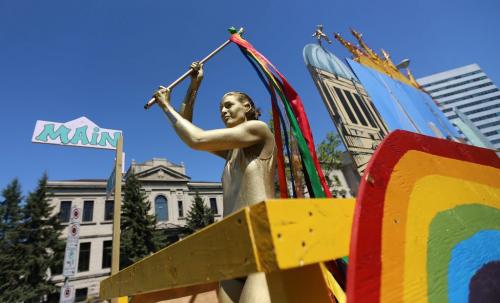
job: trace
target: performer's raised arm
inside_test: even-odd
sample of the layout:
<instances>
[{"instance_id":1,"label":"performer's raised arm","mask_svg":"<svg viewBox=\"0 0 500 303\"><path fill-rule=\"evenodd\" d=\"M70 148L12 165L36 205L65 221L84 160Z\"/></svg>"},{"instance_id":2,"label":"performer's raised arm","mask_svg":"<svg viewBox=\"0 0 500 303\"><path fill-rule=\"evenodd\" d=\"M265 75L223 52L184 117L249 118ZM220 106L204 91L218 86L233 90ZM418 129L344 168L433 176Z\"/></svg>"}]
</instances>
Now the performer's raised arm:
<instances>
[{"instance_id":1,"label":"performer's raised arm","mask_svg":"<svg viewBox=\"0 0 500 303\"><path fill-rule=\"evenodd\" d=\"M196 126L177 112L170 103L170 92L164 89L154 95L158 103L165 113L167 117L171 122L176 132L183 141L189 146L194 149L216 152L248 147L257 144L268 145L272 145L274 138L267 125L263 122L252 119L248 120L247 114L255 110L250 102L241 102L236 95L225 95L220 106L221 112L221 116L228 128L209 130L204 130ZM274 150L265 148L264 154L270 154Z\"/></svg>"},{"instance_id":2,"label":"performer's raised arm","mask_svg":"<svg viewBox=\"0 0 500 303\"><path fill-rule=\"evenodd\" d=\"M191 82L185 97L180 107L179 112L180 115L192 123L193 115L193 109L197 94L199 88L203 79L203 65L198 62L193 62L190 67L193 71L191 74Z\"/></svg>"}]
</instances>

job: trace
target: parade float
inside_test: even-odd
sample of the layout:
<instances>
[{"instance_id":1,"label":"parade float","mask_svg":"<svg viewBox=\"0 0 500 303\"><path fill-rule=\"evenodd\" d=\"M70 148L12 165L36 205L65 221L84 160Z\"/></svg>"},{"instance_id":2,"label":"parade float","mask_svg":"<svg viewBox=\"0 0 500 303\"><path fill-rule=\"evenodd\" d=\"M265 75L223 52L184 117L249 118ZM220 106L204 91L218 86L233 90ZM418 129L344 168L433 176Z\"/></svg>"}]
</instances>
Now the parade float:
<instances>
[{"instance_id":1,"label":"parade float","mask_svg":"<svg viewBox=\"0 0 500 303\"><path fill-rule=\"evenodd\" d=\"M498 302L500 286L500 160L494 151L404 130L391 129L376 147L367 164L362 167L360 183L356 199L337 199L331 197L317 157L308 121L300 98L282 74L260 53L234 30L229 40L206 58L202 62L233 41L251 64L270 93L273 112L280 193L280 199L269 199L241 209L227 216L222 220L114 274L101 283L100 299L131 298L132 302L155 302L193 295L217 288L220 281L245 277L258 272L265 272L271 302ZM299 157L309 198L298 197L293 185L294 162L284 160ZM152 99L145 107L153 105L158 99ZM191 74L189 70L177 83ZM285 165L293 166L286 171Z\"/></svg>"}]
</instances>

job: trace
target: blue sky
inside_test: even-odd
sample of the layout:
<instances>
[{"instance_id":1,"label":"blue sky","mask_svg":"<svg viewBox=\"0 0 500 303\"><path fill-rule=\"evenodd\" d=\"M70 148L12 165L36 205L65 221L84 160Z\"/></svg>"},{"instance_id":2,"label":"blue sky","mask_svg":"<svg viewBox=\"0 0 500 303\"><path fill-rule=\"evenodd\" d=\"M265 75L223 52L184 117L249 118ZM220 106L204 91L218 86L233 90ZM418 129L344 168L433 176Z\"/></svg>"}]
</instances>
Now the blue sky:
<instances>
[{"instance_id":1,"label":"blue sky","mask_svg":"<svg viewBox=\"0 0 500 303\"><path fill-rule=\"evenodd\" d=\"M500 36L497 32L500 27L500 2L492 0L476 1L258 1L247 2L227 1L96 1L12 1L0 0L0 126L2 130L0 188L18 176L25 192L34 188L37 180L46 170L52 180L109 177L114 155L112 151L33 144L31 138L36 120L64 122L84 115L103 128L123 130L127 157L127 168L132 158L141 163L153 157L162 157L176 163L184 162L189 176L194 180L218 181L221 176L223 161L207 153L191 150L179 140L158 108L145 111L141 108L159 84L168 84L186 71L191 62L201 58L229 37L226 30L229 26L246 27L245 38L277 66L302 97L317 144L334 128L304 64L302 54L303 46L314 41L311 36L317 24L323 24L326 34L338 32L353 41L347 30L352 27L363 33L366 41L374 49L384 48L391 53L394 61L409 57L414 75L418 77L477 62L496 83L500 85ZM270 109L269 97L254 72L235 46L231 45L206 64L204 81L200 90L194 117L195 123L205 129L223 127L218 115L218 102L224 93L233 89L248 92L265 113ZM349 55L336 41L326 47L341 58ZM174 90L173 101L178 105L186 89L185 83Z\"/></svg>"}]
</instances>

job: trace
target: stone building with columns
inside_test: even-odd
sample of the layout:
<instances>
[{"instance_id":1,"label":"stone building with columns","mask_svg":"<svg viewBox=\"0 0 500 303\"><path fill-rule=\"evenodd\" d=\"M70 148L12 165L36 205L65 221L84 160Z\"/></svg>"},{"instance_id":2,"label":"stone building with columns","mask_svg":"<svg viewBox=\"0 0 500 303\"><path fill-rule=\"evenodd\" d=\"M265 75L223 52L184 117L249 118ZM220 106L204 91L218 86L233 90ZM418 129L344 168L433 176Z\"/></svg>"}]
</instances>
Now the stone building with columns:
<instances>
[{"instance_id":1,"label":"stone building with columns","mask_svg":"<svg viewBox=\"0 0 500 303\"><path fill-rule=\"evenodd\" d=\"M106 179L82 179L80 180L66 180L56 181L51 179L48 183L48 189L51 194L51 203L54 207L54 212L59 214L64 226L69 222L71 206L81 207L82 213L76 275L69 279L69 284L76 289L75 302L83 302L89 299L99 297L99 282L110 275L112 238L113 200L106 200ZM154 158L143 163L132 162L126 173L125 177L133 171L137 176L151 204L151 213L157 217L157 229L164 229L170 242L174 242L184 235L185 230L186 216L193 202L196 191L203 198L205 203L214 211L216 221L221 219L223 211L222 196L222 187L220 182L211 182L193 181L186 174L185 166L172 163L165 159L159 158ZM64 278L59 269L52 273L52 279L59 285L63 284ZM67 228L63 232L63 238L67 238Z\"/></svg>"}]
</instances>

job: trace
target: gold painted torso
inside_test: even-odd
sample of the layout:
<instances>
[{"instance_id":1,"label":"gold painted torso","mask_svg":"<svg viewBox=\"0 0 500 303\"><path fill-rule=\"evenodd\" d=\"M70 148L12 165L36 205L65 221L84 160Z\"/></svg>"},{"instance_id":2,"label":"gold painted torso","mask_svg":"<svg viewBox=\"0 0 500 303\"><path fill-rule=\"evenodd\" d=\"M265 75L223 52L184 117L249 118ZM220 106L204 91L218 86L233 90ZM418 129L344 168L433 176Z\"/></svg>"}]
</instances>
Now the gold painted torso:
<instances>
[{"instance_id":1,"label":"gold painted torso","mask_svg":"<svg viewBox=\"0 0 500 303\"><path fill-rule=\"evenodd\" d=\"M274 180L275 158L276 153L274 149L270 156L265 156L261 155L261 149L256 150L251 148L241 148L232 150L228 154L228 159L224 168L222 179L223 193L224 216L232 213L237 210L250 205L264 201L265 199L274 198Z\"/></svg>"}]
</instances>

